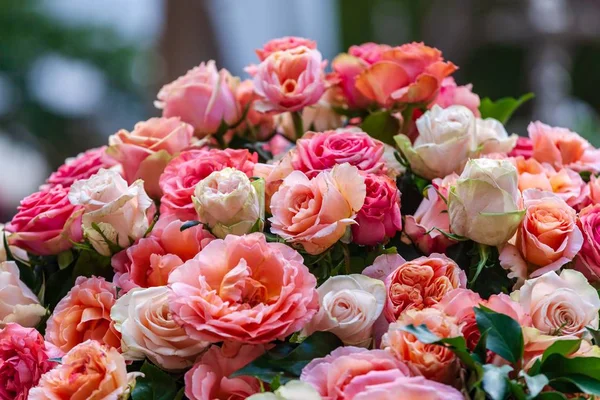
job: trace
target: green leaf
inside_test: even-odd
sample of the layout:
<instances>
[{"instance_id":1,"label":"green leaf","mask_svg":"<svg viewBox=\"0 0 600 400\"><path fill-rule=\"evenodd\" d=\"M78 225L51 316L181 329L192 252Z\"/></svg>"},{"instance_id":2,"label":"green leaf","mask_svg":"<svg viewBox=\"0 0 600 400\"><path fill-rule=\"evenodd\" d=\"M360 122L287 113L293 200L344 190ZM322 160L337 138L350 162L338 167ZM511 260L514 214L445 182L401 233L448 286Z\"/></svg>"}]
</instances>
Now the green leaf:
<instances>
[{"instance_id":1,"label":"green leaf","mask_svg":"<svg viewBox=\"0 0 600 400\"><path fill-rule=\"evenodd\" d=\"M148 362L144 362L140 370L144 375L144 377L137 378L135 387L131 394L133 400L171 400L178 396L178 389L175 380L167 373Z\"/></svg>"},{"instance_id":2,"label":"green leaf","mask_svg":"<svg viewBox=\"0 0 600 400\"><path fill-rule=\"evenodd\" d=\"M594 344L599 345L600 345L600 330L592 329L594 328L587 327L588 332L591 334Z\"/></svg>"},{"instance_id":3,"label":"green leaf","mask_svg":"<svg viewBox=\"0 0 600 400\"><path fill-rule=\"evenodd\" d=\"M551 380L574 375L584 375L597 380L600 380L600 358L592 357L582 357L568 358L563 355L558 353L554 353L549 355L541 364L539 368L539 372L544 374Z\"/></svg>"},{"instance_id":4,"label":"green leaf","mask_svg":"<svg viewBox=\"0 0 600 400\"><path fill-rule=\"evenodd\" d=\"M57 259L58 265L61 270L67 268L72 263L74 259L74 255L72 251L73 250L67 250L58 254Z\"/></svg>"},{"instance_id":5,"label":"green leaf","mask_svg":"<svg viewBox=\"0 0 600 400\"><path fill-rule=\"evenodd\" d=\"M576 339L572 340L557 340L550 346L545 350L542 356L542 362L544 362L550 355L555 354L559 354L565 356L569 356L575 353L579 348L581 344L581 339Z\"/></svg>"},{"instance_id":6,"label":"green leaf","mask_svg":"<svg viewBox=\"0 0 600 400\"><path fill-rule=\"evenodd\" d=\"M417 326L411 324L406 326L402 327L402 330L412 334L421 342L425 344L433 344L440 343L441 339L430 331L425 324Z\"/></svg>"},{"instance_id":7,"label":"green leaf","mask_svg":"<svg viewBox=\"0 0 600 400\"><path fill-rule=\"evenodd\" d=\"M495 312L483 306L474 309L477 324L480 331L488 331L486 343L487 349L492 351L499 355L508 361L515 364L521 360L523 354L524 344L523 336L521 328L518 322L506 315Z\"/></svg>"},{"instance_id":8,"label":"green leaf","mask_svg":"<svg viewBox=\"0 0 600 400\"><path fill-rule=\"evenodd\" d=\"M172 400L182 400L184 397L184 392L185 388L181 388L177 393L174 399Z\"/></svg>"},{"instance_id":9,"label":"green leaf","mask_svg":"<svg viewBox=\"0 0 600 400\"><path fill-rule=\"evenodd\" d=\"M503 400L506 396L509 388L508 383L508 374L514 369L508 365L504 365L499 367L490 364L483 365L484 373L482 384L485 391L492 400Z\"/></svg>"},{"instance_id":10,"label":"green leaf","mask_svg":"<svg viewBox=\"0 0 600 400\"><path fill-rule=\"evenodd\" d=\"M491 253L490 246L478 243L476 245L478 251L478 255L479 259L474 270L472 278L470 279L469 284L473 284L477 279L486 265Z\"/></svg>"},{"instance_id":11,"label":"green leaf","mask_svg":"<svg viewBox=\"0 0 600 400\"><path fill-rule=\"evenodd\" d=\"M390 145L394 146L394 141L393 137L399 133L400 125L399 121L388 111L376 111L365 118L361 125L361 129L372 137Z\"/></svg>"},{"instance_id":12,"label":"green leaf","mask_svg":"<svg viewBox=\"0 0 600 400\"><path fill-rule=\"evenodd\" d=\"M493 118L505 125L512 115L521 105L534 97L534 93L527 93L517 99L510 97L502 98L498 100L494 101L488 98L482 99L479 109L482 118Z\"/></svg>"},{"instance_id":13,"label":"green leaf","mask_svg":"<svg viewBox=\"0 0 600 400\"><path fill-rule=\"evenodd\" d=\"M545 393L541 393L535 397L535 400L567 400L566 396L561 393L557 392L543 392Z\"/></svg>"},{"instance_id":14,"label":"green leaf","mask_svg":"<svg viewBox=\"0 0 600 400\"><path fill-rule=\"evenodd\" d=\"M577 393L582 392L587 394L596 395L600 395L600 381L596 379L583 375L574 374L564 377L555 379L550 382L550 386L551 386L559 390L571 393ZM567 387L563 386L565 382L568 386ZM569 390L569 386L575 386Z\"/></svg>"},{"instance_id":15,"label":"green leaf","mask_svg":"<svg viewBox=\"0 0 600 400\"><path fill-rule=\"evenodd\" d=\"M538 395L544 388L549 382L549 380L544 374L540 374L533 376L529 375L523 371L521 371L519 376L523 377L527 385L529 391L530 397L534 397Z\"/></svg>"}]
</instances>

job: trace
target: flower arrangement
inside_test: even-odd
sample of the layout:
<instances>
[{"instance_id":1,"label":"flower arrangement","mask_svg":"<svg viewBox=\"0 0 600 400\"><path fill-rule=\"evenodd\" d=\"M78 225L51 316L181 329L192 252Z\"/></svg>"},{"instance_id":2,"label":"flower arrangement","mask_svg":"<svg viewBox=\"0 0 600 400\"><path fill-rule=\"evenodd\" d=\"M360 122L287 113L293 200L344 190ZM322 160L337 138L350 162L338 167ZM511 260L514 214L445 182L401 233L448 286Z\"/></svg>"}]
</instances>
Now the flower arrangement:
<instances>
[{"instance_id":1,"label":"flower arrangement","mask_svg":"<svg viewBox=\"0 0 600 400\"><path fill-rule=\"evenodd\" d=\"M595 287L600 280L600 152L575 132L533 121L528 128L528 138L508 134L504 125L518 106L530 98L480 99L470 85L459 86L451 75L458 68L436 49L417 42L396 47L372 43L355 46L333 59L329 73L314 41L293 37L272 40L256 52L259 60L246 69L251 78L243 82L209 60L161 89L156 104L163 114L111 135L107 145L67 160L38 191L23 199L14 218L3 227L0 257L0 399L250 399L254 400L381 399L568 399L600 395L600 298Z\"/></svg>"}]
</instances>

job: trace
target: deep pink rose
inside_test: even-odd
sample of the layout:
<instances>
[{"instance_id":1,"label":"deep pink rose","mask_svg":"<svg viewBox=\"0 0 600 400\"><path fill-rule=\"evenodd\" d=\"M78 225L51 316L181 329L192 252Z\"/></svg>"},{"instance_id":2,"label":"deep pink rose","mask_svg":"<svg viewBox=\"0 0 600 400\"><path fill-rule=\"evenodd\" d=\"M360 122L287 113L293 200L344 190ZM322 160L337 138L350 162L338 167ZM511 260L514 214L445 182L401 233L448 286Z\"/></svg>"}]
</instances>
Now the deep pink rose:
<instances>
[{"instance_id":1,"label":"deep pink rose","mask_svg":"<svg viewBox=\"0 0 600 400\"><path fill-rule=\"evenodd\" d=\"M590 281L596 281L600 280L600 204L595 204L585 207L579 214L577 220L577 224L583 235L583 245L575 260L576 269L580 270Z\"/></svg>"},{"instance_id":2,"label":"deep pink rose","mask_svg":"<svg viewBox=\"0 0 600 400\"><path fill-rule=\"evenodd\" d=\"M158 101L154 104L163 110L163 117L179 117L185 122L193 126L196 136L202 137L216 132L222 121L230 125L235 124L240 118L242 113L234 93L234 79L226 69L217 70L215 63L212 59L207 63L202 63L174 81L162 87L158 94Z\"/></svg>"},{"instance_id":3,"label":"deep pink rose","mask_svg":"<svg viewBox=\"0 0 600 400\"><path fill-rule=\"evenodd\" d=\"M173 271L169 277L170 297L170 306L174 319L184 327L188 335L195 339L214 343L229 340L250 344L262 344L281 339L302 328L315 314L319 305L315 278L304 264L302 256L290 247L281 243L268 243L261 232L242 236L229 235L222 239L213 240L194 258Z\"/></svg>"},{"instance_id":4,"label":"deep pink rose","mask_svg":"<svg viewBox=\"0 0 600 400\"><path fill-rule=\"evenodd\" d=\"M51 188L34 193L22 200L17 213L5 228L6 231L12 233L9 237L10 244L24 249L36 255L55 255L72 247L73 242L80 242L83 237L81 222L83 207L71 205L68 198L69 189L58 185Z\"/></svg>"},{"instance_id":5,"label":"deep pink rose","mask_svg":"<svg viewBox=\"0 0 600 400\"><path fill-rule=\"evenodd\" d=\"M162 215L153 230L150 236L141 239L130 247L114 255L111 262L115 271L114 282L124 293L136 287L150 287L166 285L170 274L173 270L195 256L215 237L200 224L180 232L183 222L170 215Z\"/></svg>"},{"instance_id":6,"label":"deep pink rose","mask_svg":"<svg viewBox=\"0 0 600 400\"><path fill-rule=\"evenodd\" d=\"M52 358L59 357L63 354L54 346L46 342L38 331L32 328L25 328L17 324L9 323L5 328L0 330L0 400L26 400L30 389L37 385L42 375L53 368L58 364L49 360Z\"/></svg>"},{"instance_id":7,"label":"deep pink rose","mask_svg":"<svg viewBox=\"0 0 600 400\"><path fill-rule=\"evenodd\" d=\"M533 144L532 140L528 137L518 137L516 145L513 149L508 155L510 157L516 157L521 156L527 159L531 158L533 155Z\"/></svg>"},{"instance_id":8,"label":"deep pink rose","mask_svg":"<svg viewBox=\"0 0 600 400\"><path fill-rule=\"evenodd\" d=\"M106 154L107 146L91 149L73 158L68 158L63 165L58 168L57 171L53 172L47 180L45 185L52 186L61 185L64 187L70 187L75 181L89 178L101 169L108 169L118 164L117 162Z\"/></svg>"},{"instance_id":9,"label":"deep pink rose","mask_svg":"<svg viewBox=\"0 0 600 400\"><path fill-rule=\"evenodd\" d=\"M457 85L453 77L445 77L442 82L438 94L434 100L430 105L436 104L443 108L449 107L453 105L462 105L470 109L476 117L480 117L479 107L480 103L480 99L478 95L472 92L472 84L461 86Z\"/></svg>"},{"instance_id":10,"label":"deep pink rose","mask_svg":"<svg viewBox=\"0 0 600 400\"><path fill-rule=\"evenodd\" d=\"M236 150L232 149L219 150L215 149L198 149L184 151L170 162L161 176L159 183L163 193L160 210L161 215L172 214L184 221L198 219L191 199L196 185L199 181L205 178L215 171L219 171L228 167L237 169L243 172L249 177L253 176L254 165L258 160L258 155L243 149Z\"/></svg>"},{"instance_id":11,"label":"deep pink rose","mask_svg":"<svg viewBox=\"0 0 600 400\"><path fill-rule=\"evenodd\" d=\"M254 85L252 80L245 80L238 85L235 92L236 97L242 110L247 109L244 122L235 129L238 134L243 134L249 130L251 139L261 141L265 140L271 136L275 128L275 121L272 113L266 113L260 112L255 108L256 102L260 97L254 92Z\"/></svg>"},{"instance_id":12,"label":"deep pink rose","mask_svg":"<svg viewBox=\"0 0 600 400\"><path fill-rule=\"evenodd\" d=\"M312 40L300 37L287 36L280 38L272 39L264 45L262 49L258 49L255 51L258 57L261 62L263 61L274 52L281 51L290 50L298 47L303 46L310 49L316 49L316 42Z\"/></svg>"},{"instance_id":13,"label":"deep pink rose","mask_svg":"<svg viewBox=\"0 0 600 400\"><path fill-rule=\"evenodd\" d=\"M356 244L373 246L383 242L388 238L394 237L396 233L402 229L402 221L400 211L400 193L394 180L384 175L365 174L366 193L365 202L356 217L357 224L352 226L352 230L353 240Z\"/></svg>"}]
</instances>

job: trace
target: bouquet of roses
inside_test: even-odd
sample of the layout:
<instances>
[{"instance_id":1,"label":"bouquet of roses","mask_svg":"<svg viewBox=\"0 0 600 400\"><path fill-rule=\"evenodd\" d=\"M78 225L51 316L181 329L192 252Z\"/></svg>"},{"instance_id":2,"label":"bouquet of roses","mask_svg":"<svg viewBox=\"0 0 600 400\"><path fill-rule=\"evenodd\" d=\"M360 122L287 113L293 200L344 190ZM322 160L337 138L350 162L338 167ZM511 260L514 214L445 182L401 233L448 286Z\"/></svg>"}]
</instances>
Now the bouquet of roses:
<instances>
[{"instance_id":1,"label":"bouquet of roses","mask_svg":"<svg viewBox=\"0 0 600 400\"><path fill-rule=\"evenodd\" d=\"M529 139L507 134L504 124L516 108L531 97L480 100L470 85L458 86L451 75L458 68L435 49L418 42L396 47L371 43L355 46L332 60L329 74L314 41L291 37L272 40L257 52L259 63L246 68L251 80L241 81L210 60L160 89L156 105L163 114L111 135L107 147L92 149L65 162L37 192L23 199L14 218L3 227L0 270L0 399L303 399L561 399L600 396L599 295L593 285L600 281L600 153L575 132L534 122L528 126Z\"/></svg>"}]
</instances>

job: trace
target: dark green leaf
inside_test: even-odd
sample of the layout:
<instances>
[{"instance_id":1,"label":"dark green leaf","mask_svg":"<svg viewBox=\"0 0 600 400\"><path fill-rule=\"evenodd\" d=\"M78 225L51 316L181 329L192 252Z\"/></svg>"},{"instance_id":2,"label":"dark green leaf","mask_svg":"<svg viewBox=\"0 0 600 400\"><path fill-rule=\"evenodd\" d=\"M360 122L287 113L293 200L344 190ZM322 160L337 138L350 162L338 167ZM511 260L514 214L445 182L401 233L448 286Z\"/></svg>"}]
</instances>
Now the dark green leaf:
<instances>
[{"instance_id":1,"label":"dark green leaf","mask_svg":"<svg viewBox=\"0 0 600 400\"><path fill-rule=\"evenodd\" d=\"M488 331L486 343L487 349L492 351L499 355L511 363L516 363L520 361L523 355L524 343L521 327L518 322L506 315L495 312L485 307L481 306L477 308L474 308L477 324L480 331Z\"/></svg>"},{"instance_id":2,"label":"dark green leaf","mask_svg":"<svg viewBox=\"0 0 600 400\"><path fill-rule=\"evenodd\" d=\"M600 358L592 357L582 357L568 358L558 353L554 353L549 355L541 364L539 368L539 372L545 374L551 381L555 379L573 375L584 375L597 380L600 380Z\"/></svg>"},{"instance_id":3,"label":"dark green leaf","mask_svg":"<svg viewBox=\"0 0 600 400\"><path fill-rule=\"evenodd\" d=\"M185 388L181 388L173 400L182 400L184 397L184 392Z\"/></svg>"},{"instance_id":4,"label":"dark green leaf","mask_svg":"<svg viewBox=\"0 0 600 400\"><path fill-rule=\"evenodd\" d=\"M557 340L544 351L542 358L543 363L550 355L555 354L559 354L565 356L569 356L575 353L579 348L581 344L581 339L576 339L572 340Z\"/></svg>"},{"instance_id":5,"label":"dark green leaf","mask_svg":"<svg viewBox=\"0 0 600 400\"><path fill-rule=\"evenodd\" d=\"M485 330L481 332L480 333L480 338L473 352L479 359L479 361L483 364L485 364L487 357L487 337L489 330Z\"/></svg>"},{"instance_id":6,"label":"dark green leaf","mask_svg":"<svg viewBox=\"0 0 600 400\"><path fill-rule=\"evenodd\" d=\"M505 399L509 388L508 383L508 374L514 369L508 365L505 365L498 367L491 364L483 365L484 373L482 384L485 391L492 400L501 400Z\"/></svg>"},{"instance_id":7,"label":"dark green leaf","mask_svg":"<svg viewBox=\"0 0 600 400\"><path fill-rule=\"evenodd\" d=\"M399 133L400 125L399 121L388 111L376 111L365 118L360 128L374 138L393 146L395 144L393 137Z\"/></svg>"},{"instance_id":8,"label":"dark green leaf","mask_svg":"<svg viewBox=\"0 0 600 400\"><path fill-rule=\"evenodd\" d=\"M145 362L140 370L145 376L137 378L135 387L131 394L133 400L171 400L178 396L178 389L175 380L167 373L147 362Z\"/></svg>"},{"instance_id":9,"label":"dark green leaf","mask_svg":"<svg viewBox=\"0 0 600 400\"><path fill-rule=\"evenodd\" d=\"M581 177L586 183L590 181L590 180L592 173L591 171L580 171L579 173Z\"/></svg>"},{"instance_id":10,"label":"dark green leaf","mask_svg":"<svg viewBox=\"0 0 600 400\"><path fill-rule=\"evenodd\" d=\"M528 400L531 398L526 394L525 389L521 383L515 380L511 380L509 381L508 381L510 392L512 395L511 400L513 396L515 400Z\"/></svg>"},{"instance_id":11,"label":"dark green leaf","mask_svg":"<svg viewBox=\"0 0 600 400\"><path fill-rule=\"evenodd\" d=\"M588 332L591 334L594 344L599 345L600 345L600 330L592 329L594 328L587 327Z\"/></svg>"},{"instance_id":12,"label":"dark green leaf","mask_svg":"<svg viewBox=\"0 0 600 400\"><path fill-rule=\"evenodd\" d=\"M74 258L73 252L72 250L68 250L58 254L57 259L58 265L61 270L67 268L73 262Z\"/></svg>"},{"instance_id":13,"label":"dark green leaf","mask_svg":"<svg viewBox=\"0 0 600 400\"><path fill-rule=\"evenodd\" d=\"M544 388L549 382L548 378L544 374L540 374L533 376L529 375L522 370L520 374L524 379L528 388L530 396L533 397L537 396Z\"/></svg>"},{"instance_id":14,"label":"dark green leaf","mask_svg":"<svg viewBox=\"0 0 600 400\"><path fill-rule=\"evenodd\" d=\"M430 331L425 324L417 326L411 324L403 327L401 329L412 334L421 342L427 344L431 344L440 343L441 339Z\"/></svg>"},{"instance_id":15,"label":"dark green leaf","mask_svg":"<svg viewBox=\"0 0 600 400\"><path fill-rule=\"evenodd\" d=\"M534 97L534 93L528 93L516 99L510 97L502 98L496 101L492 101L491 99L487 98L482 99L479 109L481 114L481 118L494 118L504 124L508 121L514 112L524 103Z\"/></svg>"},{"instance_id":16,"label":"dark green leaf","mask_svg":"<svg viewBox=\"0 0 600 400\"><path fill-rule=\"evenodd\" d=\"M486 265L491 253L490 246L478 243L476 245L478 252L478 261L475 268L471 278L468 284L473 284L477 279Z\"/></svg>"},{"instance_id":17,"label":"dark green leaf","mask_svg":"<svg viewBox=\"0 0 600 400\"><path fill-rule=\"evenodd\" d=\"M566 388L561 385L565 383L575 387L567 392L573 393L577 393L582 392L587 394L596 395L600 395L600 380L599 380L583 375L574 374L560 378L554 379L550 382L550 386L551 386L562 391Z\"/></svg>"},{"instance_id":18,"label":"dark green leaf","mask_svg":"<svg viewBox=\"0 0 600 400\"><path fill-rule=\"evenodd\" d=\"M566 396L561 393L557 392L544 392L535 397L535 400L567 400Z\"/></svg>"}]
</instances>

